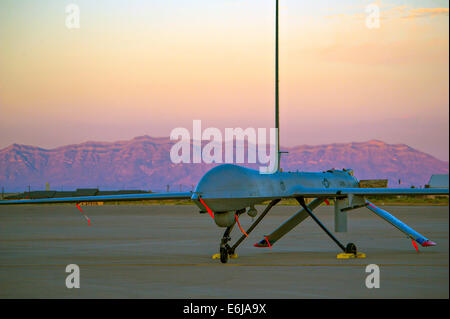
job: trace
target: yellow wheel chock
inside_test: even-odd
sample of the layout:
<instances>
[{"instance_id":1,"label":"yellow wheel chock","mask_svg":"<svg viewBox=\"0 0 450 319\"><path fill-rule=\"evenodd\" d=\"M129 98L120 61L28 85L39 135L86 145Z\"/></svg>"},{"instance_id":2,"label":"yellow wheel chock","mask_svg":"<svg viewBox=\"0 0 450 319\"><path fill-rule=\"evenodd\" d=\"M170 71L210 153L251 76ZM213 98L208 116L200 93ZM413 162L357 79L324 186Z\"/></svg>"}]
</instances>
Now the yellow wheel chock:
<instances>
[{"instance_id":1,"label":"yellow wheel chock","mask_svg":"<svg viewBox=\"0 0 450 319\"><path fill-rule=\"evenodd\" d=\"M213 255L212 254L212 259L220 259L220 253L218 253ZM233 259L237 259L238 258L238 254L234 253L235 254L229 255L229 258Z\"/></svg>"},{"instance_id":2,"label":"yellow wheel chock","mask_svg":"<svg viewBox=\"0 0 450 319\"><path fill-rule=\"evenodd\" d=\"M344 259L361 258L366 258L366 254L365 253L357 252L356 254L352 253L341 253L337 255L337 259Z\"/></svg>"}]
</instances>

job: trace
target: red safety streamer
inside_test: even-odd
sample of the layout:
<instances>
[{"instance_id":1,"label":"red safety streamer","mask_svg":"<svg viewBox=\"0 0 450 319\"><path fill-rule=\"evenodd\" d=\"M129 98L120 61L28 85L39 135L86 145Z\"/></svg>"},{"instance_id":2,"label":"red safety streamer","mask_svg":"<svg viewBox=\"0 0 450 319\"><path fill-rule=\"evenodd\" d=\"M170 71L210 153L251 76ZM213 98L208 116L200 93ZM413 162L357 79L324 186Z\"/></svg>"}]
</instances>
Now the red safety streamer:
<instances>
[{"instance_id":1,"label":"red safety streamer","mask_svg":"<svg viewBox=\"0 0 450 319\"><path fill-rule=\"evenodd\" d=\"M419 249L415 241L413 240L415 239L412 239L412 243L418 253L419 253Z\"/></svg>"},{"instance_id":2,"label":"red safety streamer","mask_svg":"<svg viewBox=\"0 0 450 319\"><path fill-rule=\"evenodd\" d=\"M271 250L271 246L269 241L266 235L265 237L266 241L269 246L269 250Z\"/></svg>"},{"instance_id":3,"label":"red safety streamer","mask_svg":"<svg viewBox=\"0 0 450 319\"><path fill-rule=\"evenodd\" d=\"M328 200L329 199L325 199L325 203L329 206L330 204Z\"/></svg>"},{"instance_id":4,"label":"red safety streamer","mask_svg":"<svg viewBox=\"0 0 450 319\"><path fill-rule=\"evenodd\" d=\"M91 223L89 218L88 218L80 207L78 203L76 203L77 208L80 210L83 215L87 220L89 224L90 227L91 225Z\"/></svg>"},{"instance_id":5,"label":"red safety streamer","mask_svg":"<svg viewBox=\"0 0 450 319\"><path fill-rule=\"evenodd\" d=\"M238 226L242 233L246 235L247 238L248 236L248 235L242 228L239 222L237 214L235 214L235 218L237 222Z\"/></svg>"},{"instance_id":6,"label":"red safety streamer","mask_svg":"<svg viewBox=\"0 0 450 319\"><path fill-rule=\"evenodd\" d=\"M212 211L201 198L199 195L199 198L200 202L204 205L211 217L212 218L214 219L214 215Z\"/></svg>"}]
</instances>

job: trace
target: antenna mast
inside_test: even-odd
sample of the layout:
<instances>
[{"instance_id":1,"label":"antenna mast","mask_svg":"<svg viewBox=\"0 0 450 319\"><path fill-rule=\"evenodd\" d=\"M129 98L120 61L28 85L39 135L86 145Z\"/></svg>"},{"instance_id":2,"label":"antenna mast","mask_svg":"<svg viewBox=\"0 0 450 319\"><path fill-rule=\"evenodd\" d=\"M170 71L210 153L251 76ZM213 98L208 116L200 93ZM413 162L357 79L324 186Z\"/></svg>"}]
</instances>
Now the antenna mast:
<instances>
[{"instance_id":1,"label":"antenna mast","mask_svg":"<svg viewBox=\"0 0 450 319\"><path fill-rule=\"evenodd\" d=\"M279 0L276 0L276 20L275 43L276 41L275 48L275 105L275 126L277 133L276 149L277 153L278 160L277 165L277 171L280 171L280 162L281 158L280 145L280 141L279 118Z\"/></svg>"}]
</instances>

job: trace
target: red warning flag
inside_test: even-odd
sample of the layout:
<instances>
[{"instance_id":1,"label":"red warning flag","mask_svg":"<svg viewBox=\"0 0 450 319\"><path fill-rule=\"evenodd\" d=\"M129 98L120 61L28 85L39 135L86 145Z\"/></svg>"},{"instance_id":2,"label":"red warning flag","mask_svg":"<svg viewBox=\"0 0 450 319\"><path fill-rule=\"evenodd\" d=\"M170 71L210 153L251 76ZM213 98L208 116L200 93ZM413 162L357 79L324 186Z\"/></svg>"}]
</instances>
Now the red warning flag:
<instances>
[{"instance_id":1,"label":"red warning flag","mask_svg":"<svg viewBox=\"0 0 450 319\"><path fill-rule=\"evenodd\" d=\"M271 246L269 241L266 235L265 237L266 241L269 247L269 250L271 250Z\"/></svg>"},{"instance_id":2,"label":"red warning flag","mask_svg":"<svg viewBox=\"0 0 450 319\"><path fill-rule=\"evenodd\" d=\"M89 218L88 218L80 207L78 203L76 203L77 208L80 210L83 215L87 220L89 224L90 227L91 225L91 223Z\"/></svg>"},{"instance_id":3,"label":"red warning flag","mask_svg":"<svg viewBox=\"0 0 450 319\"><path fill-rule=\"evenodd\" d=\"M246 237L248 237L248 235L242 228L239 222L237 214L235 214L235 218L237 222L239 228L243 234L245 234Z\"/></svg>"},{"instance_id":4,"label":"red warning flag","mask_svg":"<svg viewBox=\"0 0 450 319\"><path fill-rule=\"evenodd\" d=\"M212 211L201 198L199 195L199 198L200 202L204 205L211 217L212 218L214 219L214 215Z\"/></svg>"},{"instance_id":5,"label":"red warning flag","mask_svg":"<svg viewBox=\"0 0 450 319\"><path fill-rule=\"evenodd\" d=\"M419 253L419 250L417 245L415 241L413 240L415 239L412 239L412 243L418 253Z\"/></svg>"}]
</instances>

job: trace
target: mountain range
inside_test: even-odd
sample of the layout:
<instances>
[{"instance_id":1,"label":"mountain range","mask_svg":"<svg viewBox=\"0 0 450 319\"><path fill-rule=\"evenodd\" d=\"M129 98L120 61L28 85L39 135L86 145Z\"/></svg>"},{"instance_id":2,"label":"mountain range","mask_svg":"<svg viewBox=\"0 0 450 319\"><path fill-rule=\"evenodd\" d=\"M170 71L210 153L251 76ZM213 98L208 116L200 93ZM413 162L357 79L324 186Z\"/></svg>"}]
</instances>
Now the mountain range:
<instances>
[{"instance_id":1,"label":"mountain range","mask_svg":"<svg viewBox=\"0 0 450 319\"><path fill-rule=\"evenodd\" d=\"M166 191L169 184L169 191L191 190L205 172L217 164L173 164L170 159L170 149L176 143L168 138L156 138L142 135L131 140L112 142L88 142L49 149L32 146L14 144L0 150L0 185L7 191L25 191L30 184L33 190L45 189L45 183L49 182L50 188L55 190L94 187L104 189L141 189L157 191ZM389 187L408 186L424 187L432 174L448 174L449 164L430 155L403 144L388 144L378 140L372 140L365 142L341 143L314 146L304 145L282 149L288 153L282 157L281 165L284 171L321 171L333 168L352 168L357 179L389 179Z\"/></svg>"}]
</instances>

